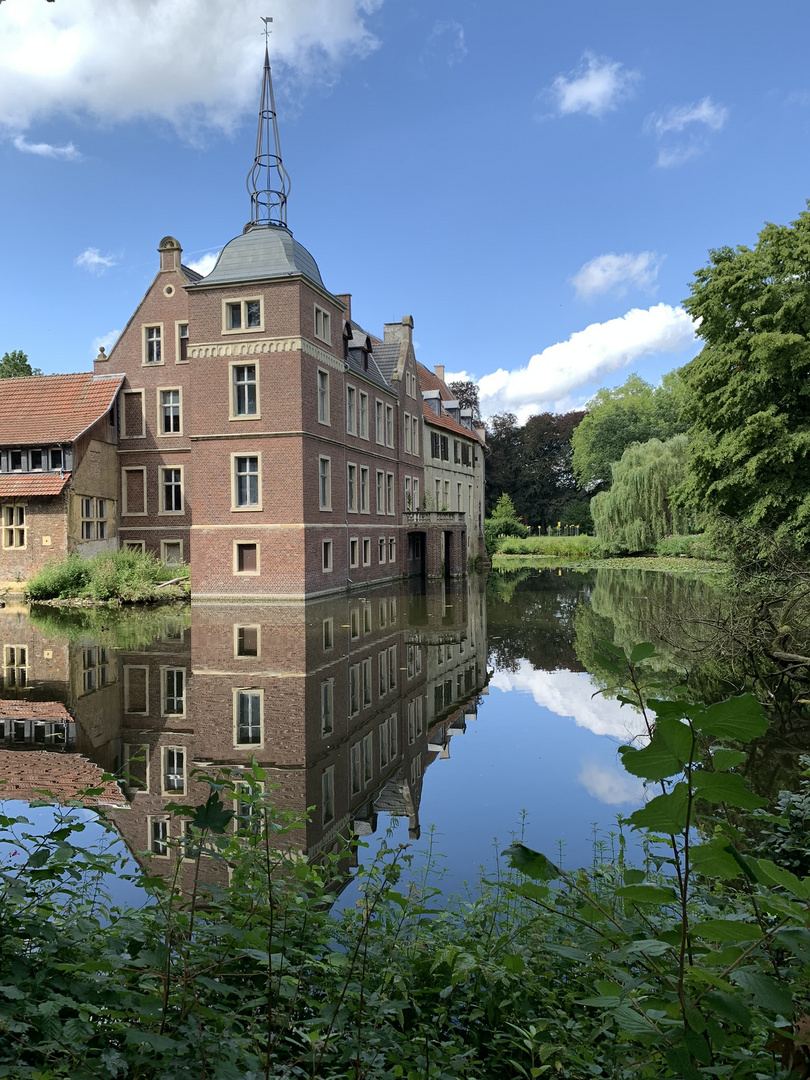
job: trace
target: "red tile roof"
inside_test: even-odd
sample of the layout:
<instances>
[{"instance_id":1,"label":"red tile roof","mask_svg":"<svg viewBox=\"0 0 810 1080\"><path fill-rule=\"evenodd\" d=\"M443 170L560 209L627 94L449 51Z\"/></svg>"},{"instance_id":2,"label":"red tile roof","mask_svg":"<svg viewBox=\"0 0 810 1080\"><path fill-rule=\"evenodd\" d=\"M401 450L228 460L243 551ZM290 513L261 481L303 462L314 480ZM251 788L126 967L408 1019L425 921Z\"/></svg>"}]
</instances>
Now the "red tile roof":
<instances>
[{"instance_id":1,"label":"red tile roof","mask_svg":"<svg viewBox=\"0 0 810 1080\"><path fill-rule=\"evenodd\" d=\"M4 499L31 496L50 496L60 494L70 479L71 473L35 473L33 474L0 474L0 498Z\"/></svg>"},{"instance_id":2,"label":"red tile roof","mask_svg":"<svg viewBox=\"0 0 810 1080\"><path fill-rule=\"evenodd\" d=\"M0 699L0 719L26 719L49 720L61 722L72 722L73 718L64 705L60 702L49 701L41 702L35 702L18 699Z\"/></svg>"},{"instance_id":3,"label":"red tile roof","mask_svg":"<svg viewBox=\"0 0 810 1080\"><path fill-rule=\"evenodd\" d=\"M87 788L103 788L101 795L84 797L81 801L87 806L108 803L118 806L126 806L127 802L117 783L102 781L103 769L78 754L43 751L10 751L0 750L0 781L5 781L0 787L0 798L33 801L45 798L41 792L46 792L57 802L62 803L74 800L79 792Z\"/></svg>"},{"instance_id":4,"label":"red tile roof","mask_svg":"<svg viewBox=\"0 0 810 1080\"><path fill-rule=\"evenodd\" d=\"M7 379L0 379L0 439L3 445L26 445L49 444L72 441L108 412L124 379L123 375L96 377L91 372L63 375L54 375Z\"/></svg>"},{"instance_id":5,"label":"red tile roof","mask_svg":"<svg viewBox=\"0 0 810 1080\"><path fill-rule=\"evenodd\" d=\"M438 416L428 404L423 401L423 416L426 422L464 436L483 445L483 441L476 432L455 421L442 407L441 412ZM447 385L421 363L417 362L418 377L421 391L437 389L440 393L442 402L455 400Z\"/></svg>"}]
</instances>

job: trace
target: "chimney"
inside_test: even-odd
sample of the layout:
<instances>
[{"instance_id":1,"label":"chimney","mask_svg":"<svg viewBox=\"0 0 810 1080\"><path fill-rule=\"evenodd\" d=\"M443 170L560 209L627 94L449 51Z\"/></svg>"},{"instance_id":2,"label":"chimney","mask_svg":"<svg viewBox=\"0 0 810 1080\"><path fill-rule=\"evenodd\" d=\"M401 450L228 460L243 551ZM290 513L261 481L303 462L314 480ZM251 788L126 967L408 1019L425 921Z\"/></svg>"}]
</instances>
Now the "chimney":
<instances>
[{"instance_id":1,"label":"chimney","mask_svg":"<svg viewBox=\"0 0 810 1080\"><path fill-rule=\"evenodd\" d=\"M437 378L443 382L445 377L445 369L444 365L434 365L434 372Z\"/></svg>"},{"instance_id":2,"label":"chimney","mask_svg":"<svg viewBox=\"0 0 810 1080\"><path fill-rule=\"evenodd\" d=\"M412 333L414 324L412 316L404 316L400 323L392 323L384 325L384 342L412 343Z\"/></svg>"},{"instance_id":3,"label":"chimney","mask_svg":"<svg viewBox=\"0 0 810 1080\"><path fill-rule=\"evenodd\" d=\"M166 236L159 242L158 251L160 255L160 271L179 271L181 264L182 249L179 243L174 237Z\"/></svg>"},{"instance_id":4,"label":"chimney","mask_svg":"<svg viewBox=\"0 0 810 1080\"><path fill-rule=\"evenodd\" d=\"M351 294L335 294L337 299L345 305L346 310L344 314L344 318L349 321L351 321Z\"/></svg>"}]
</instances>

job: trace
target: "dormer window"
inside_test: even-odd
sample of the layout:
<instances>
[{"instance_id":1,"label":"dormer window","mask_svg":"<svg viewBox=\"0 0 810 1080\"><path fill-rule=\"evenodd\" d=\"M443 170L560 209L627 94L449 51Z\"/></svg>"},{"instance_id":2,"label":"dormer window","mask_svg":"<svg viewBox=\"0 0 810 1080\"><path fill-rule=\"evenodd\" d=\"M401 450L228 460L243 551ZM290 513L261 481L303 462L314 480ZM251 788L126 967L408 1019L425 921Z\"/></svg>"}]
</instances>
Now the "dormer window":
<instances>
[{"instance_id":1,"label":"dormer window","mask_svg":"<svg viewBox=\"0 0 810 1080\"><path fill-rule=\"evenodd\" d=\"M59 469L60 471L64 466L64 461L63 450L60 448L54 448L50 450L50 468L53 470Z\"/></svg>"},{"instance_id":2,"label":"dormer window","mask_svg":"<svg viewBox=\"0 0 810 1080\"><path fill-rule=\"evenodd\" d=\"M22 450L10 450L9 467L10 471L22 471Z\"/></svg>"}]
</instances>

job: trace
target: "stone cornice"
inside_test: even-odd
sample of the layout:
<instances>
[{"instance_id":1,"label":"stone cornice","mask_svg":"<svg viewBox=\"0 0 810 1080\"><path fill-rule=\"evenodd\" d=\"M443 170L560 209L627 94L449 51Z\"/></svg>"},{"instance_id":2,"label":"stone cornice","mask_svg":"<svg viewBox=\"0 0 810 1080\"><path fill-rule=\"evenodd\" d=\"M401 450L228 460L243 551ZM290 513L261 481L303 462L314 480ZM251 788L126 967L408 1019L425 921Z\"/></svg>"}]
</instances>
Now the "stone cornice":
<instances>
[{"instance_id":1,"label":"stone cornice","mask_svg":"<svg viewBox=\"0 0 810 1080\"><path fill-rule=\"evenodd\" d=\"M215 357L234 358L257 356L283 352L301 351L321 364L342 372L345 367L344 362L317 345L302 337L289 337L255 338L194 344L188 346L188 359L195 359Z\"/></svg>"}]
</instances>

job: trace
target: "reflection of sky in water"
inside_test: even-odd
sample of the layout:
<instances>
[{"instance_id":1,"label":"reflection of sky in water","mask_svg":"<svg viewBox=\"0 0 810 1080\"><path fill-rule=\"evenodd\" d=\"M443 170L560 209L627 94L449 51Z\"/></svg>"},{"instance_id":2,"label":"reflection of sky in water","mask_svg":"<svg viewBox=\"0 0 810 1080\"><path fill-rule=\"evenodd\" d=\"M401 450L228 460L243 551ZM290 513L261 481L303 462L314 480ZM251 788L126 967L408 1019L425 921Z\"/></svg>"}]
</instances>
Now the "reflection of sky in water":
<instances>
[{"instance_id":1,"label":"reflection of sky in water","mask_svg":"<svg viewBox=\"0 0 810 1080\"><path fill-rule=\"evenodd\" d=\"M115 872L103 875L100 884L90 878L85 883L85 900L90 901L94 898L94 890L102 883L112 903L121 907L142 907L146 894L126 876L140 873L140 868L117 833L106 830L92 811L80 808L71 809L49 806L33 806L21 801L3 799L0 803L0 813L12 818L23 817L31 824L17 824L7 830L0 830L0 864L7 867L22 863L26 857L25 852L33 849L33 841L26 841L23 834L44 837L55 827L58 811L60 823L67 818L84 824L84 829L66 838L74 846L114 855L119 859Z\"/></svg>"},{"instance_id":2,"label":"reflection of sky in water","mask_svg":"<svg viewBox=\"0 0 810 1080\"><path fill-rule=\"evenodd\" d=\"M524 659L515 671L495 671L475 721L451 740L450 760L435 760L425 772L421 809L422 841L413 847L424 849L427 828L436 825L438 851L446 852L444 890L455 891L476 878L480 864L492 869L494 850L506 847L519 827L521 812L526 809L528 820L523 841L558 861L562 844L562 864L569 870L592 861L594 831L610 845L608 833L617 832L616 816L630 814L643 800L642 782L628 775L621 764L617 748L639 736L645 729L640 715L615 701L596 696L588 673L534 670ZM394 840L407 843L407 823L398 822ZM377 845L374 837L362 860L367 862ZM630 846L637 847L634 833L625 830ZM381 815L379 830L386 826Z\"/></svg>"}]
</instances>

